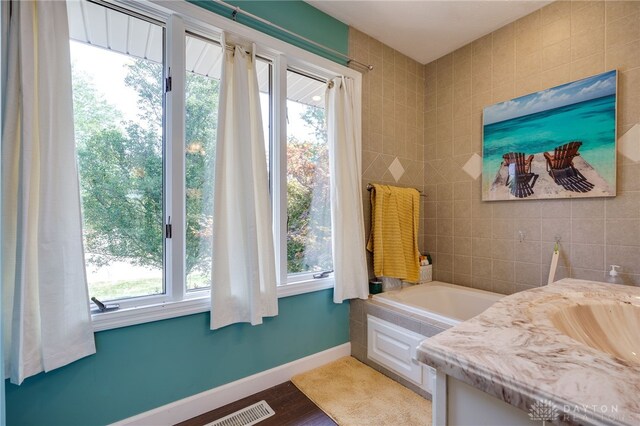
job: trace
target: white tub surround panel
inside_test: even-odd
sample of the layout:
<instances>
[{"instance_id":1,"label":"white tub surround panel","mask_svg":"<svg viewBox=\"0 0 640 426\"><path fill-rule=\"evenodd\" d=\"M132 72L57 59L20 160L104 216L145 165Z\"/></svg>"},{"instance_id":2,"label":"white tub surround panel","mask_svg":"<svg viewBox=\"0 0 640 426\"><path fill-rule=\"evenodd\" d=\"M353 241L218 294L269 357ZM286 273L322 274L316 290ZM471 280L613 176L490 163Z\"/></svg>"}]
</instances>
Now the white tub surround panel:
<instances>
[{"instance_id":1,"label":"white tub surround panel","mask_svg":"<svg viewBox=\"0 0 640 426\"><path fill-rule=\"evenodd\" d=\"M628 425L640 425L640 363L627 361L583 344L560 332L553 324L552 318L568 306L603 304L609 303L613 306L629 305L630 310L640 309L640 288L572 279L564 279L551 285L515 294L504 298L480 315L472 319L422 342L418 350L418 360L437 369L440 378L444 375L467 384L496 398L521 409L525 418L537 401L551 401L558 414L552 423L598 425L605 424ZM619 325L600 333L614 343L632 337L638 330L624 330L625 318L620 318ZM446 424L445 414L439 421ZM436 402L434 408L444 408ZM586 323L594 318L583 318Z\"/></svg>"}]
</instances>

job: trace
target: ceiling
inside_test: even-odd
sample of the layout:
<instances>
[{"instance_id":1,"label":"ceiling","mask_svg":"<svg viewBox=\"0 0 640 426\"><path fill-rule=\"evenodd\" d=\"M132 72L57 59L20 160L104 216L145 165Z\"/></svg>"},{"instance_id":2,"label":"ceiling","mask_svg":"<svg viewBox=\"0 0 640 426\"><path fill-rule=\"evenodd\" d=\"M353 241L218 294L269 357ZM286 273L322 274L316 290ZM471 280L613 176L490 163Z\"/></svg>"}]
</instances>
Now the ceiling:
<instances>
[{"instance_id":1,"label":"ceiling","mask_svg":"<svg viewBox=\"0 0 640 426\"><path fill-rule=\"evenodd\" d=\"M426 64L463 46L470 42L538 9L551 2L544 0L477 0L473 1L453 0L424 0L420 1L392 0L305 0L309 4L335 18L365 33L421 63Z\"/></svg>"}]
</instances>

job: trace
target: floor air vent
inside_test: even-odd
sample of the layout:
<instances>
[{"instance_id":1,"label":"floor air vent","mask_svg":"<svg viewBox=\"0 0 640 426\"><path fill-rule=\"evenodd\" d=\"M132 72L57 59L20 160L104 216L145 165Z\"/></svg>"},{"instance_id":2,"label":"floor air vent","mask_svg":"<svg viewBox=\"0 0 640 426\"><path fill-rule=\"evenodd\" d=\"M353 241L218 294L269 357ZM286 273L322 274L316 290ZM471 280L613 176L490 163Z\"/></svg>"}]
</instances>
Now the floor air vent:
<instances>
[{"instance_id":1,"label":"floor air vent","mask_svg":"<svg viewBox=\"0 0 640 426\"><path fill-rule=\"evenodd\" d=\"M257 403L217 420L206 425L207 426L248 426L253 425L261 421L274 415L275 413L271 407L264 400Z\"/></svg>"}]
</instances>

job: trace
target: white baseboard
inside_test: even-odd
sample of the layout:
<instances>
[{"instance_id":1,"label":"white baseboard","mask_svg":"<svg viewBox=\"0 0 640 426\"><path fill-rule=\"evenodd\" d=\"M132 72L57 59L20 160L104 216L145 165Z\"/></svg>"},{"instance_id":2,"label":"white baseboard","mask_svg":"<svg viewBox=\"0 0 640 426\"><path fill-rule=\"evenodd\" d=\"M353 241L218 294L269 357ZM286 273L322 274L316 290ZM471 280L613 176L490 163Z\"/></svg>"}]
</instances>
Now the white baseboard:
<instances>
[{"instance_id":1,"label":"white baseboard","mask_svg":"<svg viewBox=\"0 0 640 426\"><path fill-rule=\"evenodd\" d=\"M346 343L329 349L250 376L200 393L120 421L112 424L116 426L172 425L189 419L287 381L293 376L323 365L345 356L350 356L351 343Z\"/></svg>"}]
</instances>

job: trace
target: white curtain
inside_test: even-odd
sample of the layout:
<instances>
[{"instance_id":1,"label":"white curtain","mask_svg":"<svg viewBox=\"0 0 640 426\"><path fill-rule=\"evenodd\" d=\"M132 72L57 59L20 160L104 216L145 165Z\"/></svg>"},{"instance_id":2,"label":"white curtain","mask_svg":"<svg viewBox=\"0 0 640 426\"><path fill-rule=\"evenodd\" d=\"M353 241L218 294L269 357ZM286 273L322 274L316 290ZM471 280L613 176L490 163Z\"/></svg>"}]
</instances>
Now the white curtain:
<instances>
[{"instance_id":1,"label":"white curtain","mask_svg":"<svg viewBox=\"0 0 640 426\"><path fill-rule=\"evenodd\" d=\"M255 60L254 56L246 53L244 48L237 46L232 50L226 50L221 82L215 167L211 309L211 328L216 329L236 322L249 322L253 325L262 324L262 317L278 315L277 286L268 176Z\"/></svg>"},{"instance_id":2,"label":"white curtain","mask_svg":"<svg viewBox=\"0 0 640 426\"><path fill-rule=\"evenodd\" d=\"M11 15L8 33L8 70L5 84L7 95L2 134L2 283L5 366L13 384L19 384L27 377L62 366L96 352L90 316L83 251L79 187L74 138L71 75L66 3L62 1L14 1L11 5Z\"/></svg>"},{"instance_id":3,"label":"white curtain","mask_svg":"<svg viewBox=\"0 0 640 426\"><path fill-rule=\"evenodd\" d=\"M364 225L362 206L361 167L361 87L351 78L337 77L329 83L326 93L326 105L331 185L333 253L335 282L334 295L334 303L341 303L346 299L357 298L366 299L368 295L368 275L366 263Z\"/></svg>"}]
</instances>

